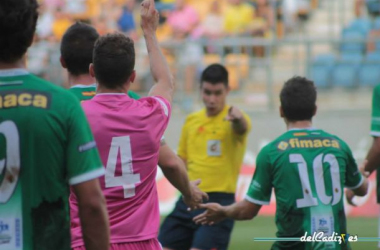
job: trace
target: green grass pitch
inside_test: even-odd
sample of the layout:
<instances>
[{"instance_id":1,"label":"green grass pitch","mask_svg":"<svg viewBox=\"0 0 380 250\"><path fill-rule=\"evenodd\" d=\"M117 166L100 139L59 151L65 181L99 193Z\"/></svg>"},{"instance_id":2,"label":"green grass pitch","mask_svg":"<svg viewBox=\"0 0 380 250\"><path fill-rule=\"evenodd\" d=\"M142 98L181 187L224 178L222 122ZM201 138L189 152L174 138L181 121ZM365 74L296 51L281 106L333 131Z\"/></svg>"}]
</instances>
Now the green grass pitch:
<instances>
[{"instance_id":1,"label":"green grass pitch","mask_svg":"<svg viewBox=\"0 0 380 250\"><path fill-rule=\"evenodd\" d=\"M275 237L276 228L275 227L274 217L259 216L250 221L236 221L232 235L229 250L244 250L259 249L261 250L270 249L272 242L255 242L252 238L259 237ZM359 238L362 237L378 237L377 233L378 229L378 218L348 218L347 225L349 234L353 235L357 234ZM373 250L377 250L377 242L355 242L351 244L352 250L360 250L364 249Z\"/></svg>"},{"instance_id":2,"label":"green grass pitch","mask_svg":"<svg viewBox=\"0 0 380 250\"><path fill-rule=\"evenodd\" d=\"M266 216L259 216L254 219L249 221L236 221L229 246L229 250L250 250L254 249L263 250L270 249L272 242L255 242L254 237L275 237L276 228L275 226L274 217ZM352 235L358 235L358 237L378 237L377 233L378 229L378 218L348 218L347 224L348 226L348 233ZM360 250L364 249L373 250L377 250L377 242L355 242L351 244L352 250ZM163 221L164 217L160 219Z\"/></svg>"}]
</instances>

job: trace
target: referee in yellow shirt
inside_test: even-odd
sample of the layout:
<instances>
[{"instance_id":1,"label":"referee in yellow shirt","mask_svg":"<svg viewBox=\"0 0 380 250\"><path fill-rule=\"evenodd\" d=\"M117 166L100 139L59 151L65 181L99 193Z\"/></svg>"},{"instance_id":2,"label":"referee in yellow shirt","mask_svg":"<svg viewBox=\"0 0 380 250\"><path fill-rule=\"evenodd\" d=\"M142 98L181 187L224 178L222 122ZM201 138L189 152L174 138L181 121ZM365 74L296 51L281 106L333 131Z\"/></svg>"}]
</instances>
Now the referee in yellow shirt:
<instances>
[{"instance_id":1,"label":"referee in yellow shirt","mask_svg":"<svg viewBox=\"0 0 380 250\"><path fill-rule=\"evenodd\" d=\"M228 79L228 73L225 67L219 64L212 64L203 71L201 78L201 91L205 108L189 115L183 127L179 145L178 154L186 163L190 180L202 179L199 186L201 190L208 193L210 202L216 202L223 205L228 205L234 203L237 180L245 151L248 134L251 128L251 122L248 116L237 108L226 104L226 97L229 92ZM203 211L187 211L187 207L180 197L171 215L166 218L161 227L159 239L165 250L227 250L234 222L228 219L212 226L194 224L192 218Z\"/></svg>"}]
</instances>

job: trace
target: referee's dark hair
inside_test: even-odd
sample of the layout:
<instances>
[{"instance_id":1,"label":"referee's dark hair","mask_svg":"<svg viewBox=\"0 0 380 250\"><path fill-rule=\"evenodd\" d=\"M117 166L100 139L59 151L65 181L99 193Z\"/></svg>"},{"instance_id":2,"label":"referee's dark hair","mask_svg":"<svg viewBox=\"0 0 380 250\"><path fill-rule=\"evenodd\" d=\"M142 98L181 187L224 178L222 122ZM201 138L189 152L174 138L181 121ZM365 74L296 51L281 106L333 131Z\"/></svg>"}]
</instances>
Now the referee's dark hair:
<instances>
[{"instance_id":1,"label":"referee's dark hair","mask_svg":"<svg viewBox=\"0 0 380 250\"><path fill-rule=\"evenodd\" d=\"M203 82L207 82L213 84L223 83L228 89L228 72L226 68L223 65L219 64L211 64L203 71L201 76L200 83L202 87Z\"/></svg>"}]
</instances>

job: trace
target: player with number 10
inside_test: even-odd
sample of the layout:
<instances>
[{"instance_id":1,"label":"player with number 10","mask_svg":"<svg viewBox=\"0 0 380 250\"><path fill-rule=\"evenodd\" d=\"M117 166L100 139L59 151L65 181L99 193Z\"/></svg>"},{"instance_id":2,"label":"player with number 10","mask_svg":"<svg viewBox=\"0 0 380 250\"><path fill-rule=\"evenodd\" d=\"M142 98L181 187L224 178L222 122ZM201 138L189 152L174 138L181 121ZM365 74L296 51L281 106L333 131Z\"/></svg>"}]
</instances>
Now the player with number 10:
<instances>
[{"instance_id":1,"label":"player with number 10","mask_svg":"<svg viewBox=\"0 0 380 250\"><path fill-rule=\"evenodd\" d=\"M218 204L209 203L200 206L207 209L204 213L194 218L196 223L207 224L213 224L227 217L239 220L246 220L251 219L257 215L262 205L269 205L273 188L276 198L276 215L277 237L294 237L298 238L306 234L311 235L315 232L323 232L325 236L330 236L334 233L347 234L343 199L344 187L351 189L358 197L367 194L368 184L366 178L362 176L357 166L350 149L346 143L336 136L312 127L312 118L315 114L317 109L316 102L317 93L313 82L301 77L294 77L287 81L280 92L280 114L284 119L287 127L287 131L262 149L257 158L255 172L245 199L232 205L223 207ZM320 242L276 241L271 249L287 249L292 250L303 249L346 249L348 245L342 245L332 242Z\"/></svg>"}]
</instances>

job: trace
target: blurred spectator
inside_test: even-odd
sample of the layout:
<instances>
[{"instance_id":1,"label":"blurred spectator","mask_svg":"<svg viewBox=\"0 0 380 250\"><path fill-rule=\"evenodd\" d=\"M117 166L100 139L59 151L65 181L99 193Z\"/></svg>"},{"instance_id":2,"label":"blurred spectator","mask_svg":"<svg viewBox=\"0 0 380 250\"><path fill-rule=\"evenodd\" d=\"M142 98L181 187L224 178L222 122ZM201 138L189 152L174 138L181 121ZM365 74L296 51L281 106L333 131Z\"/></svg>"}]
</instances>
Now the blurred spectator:
<instances>
[{"instance_id":1,"label":"blurred spectator","mask_svg":"<svg viewBox=\"0 0 380 250\"><path fill-rule=\"evenodd\" d=\"M310 1L308 0L283 0L282 9L283 18L285 27L288 30L292 30L297 26L299 17L306 18L308 14L310 11Z\"/></svg>"},{"instance_id":2,"label":"blurred spectator","mask_svg":"<svg viewBox=\"0 0 380 250\"><path fill-rule=\"evenodd\" d=\"M46 68L48 63L49 55L49 42L48 42L44 40L39 40L36 35L34 41L34 42L32 47L28 50L27 57L27 62L28 68L30 72L40 77L46 78Z\"/></svg>"},{"instance_id":3,"label":"blurred spectator","mask_svg":"<svg viewBox=\"0 0 380 250\"><path fill-rule=\"evenodd\" d=\"M187 39L190 39L199 23L199 15L196 10L192 7L186 4L186 0L175 0L175 7L173 11L168 14L167 23L170 28L172 36L175 42L180 42L182 46L177 55L176 53L177 58L176 58L178 65L177 65L179 70L184 70L183 74L185 79L184 88L187 93L189 93L193 91L197 69L197 67L203 56L203 52L201 47L198 44L190 42L186 42Z\"/></svg>"},{"instance_id":4,"label":"blurred spectator","mask_svg":"<svg viewBox=\"0 0 380 250\"><path fill-rule=\"evenodd\" d=\"M273 30L275 23L275 12L269 0L256 0L255 2L256 8L255 15L253 19L253 23L252 25L253 31L253 35L258 34L267 38L271 36L271 31Z\"/></svg>"},{"instance_id":5,"label":"blurred spectator","mask_svg":"<svg viewBox=\"0 0 380 250\"><path fill-rule=\"evenodd\" d=\"M86 0L66 0L64 7L64 12L69 13L73 15L79 15L87 12L87 9Z\"/></svg>"},{"instance_id":6,"label":"blurred spectator","mask_svg":"<svg viewBox=\"0 0 380 250\"><path fill-rule=\"evenodd\" d=\"M118 30L118 19L121 15L122 13L122 9L121 7L116 0L107 0L102 6L102 10L101 14L104 19L106 22L107 32L109 33L114 32Z\"/></svg>"},{"instance_id":7,"label":"blurred spectator","mask_svg":"<svg viewBox=\"0 0 380 250\"><path fill-rule=\"evenodd\" d=\"M133 12L135 5L135 0L128 0L126 4L122 7L122 12L120 16L117 21L118 27L120 31L121 31L130 37L135 41L137 40L136 24L135 23Z\"/></svg>"},{"instance_id":8,"label":"blurred spectator","mask_svg":"<svg viewBox=\"0 0 380 250\"><path fill-rule=\"evenodd\" d=\"M72 25L72 20L68 14L64 12L59 8L58 8L54 15L54 20L53 24L52 29L53 34L56 41L60 41L63 35L68 28L68 27Z\"/></svg>"},{"instance_id":9,"label":"blurred spectator","mask_svg":"<svg viewBox=\"0 0 380 250\"><path fill-rule=\"evenodd\" d=\"M187 37L195 28L199 22L199 16L195 9L190 6L186 4L185 0L176 0L175 5L175 9L168 15L167 22L172 32L173 38L178 39L182 39Z\"/></svg>"},{"instance_id":10,"label":"blurred spectator","mask_svg":"<svg viewBox=\"0 0 380 250\"><path fill-rule=\"evenodd\" d=\"M43 0L41 6L43 9L51 11L56 9L61 8L64 6L64 0ZM44 12L40 10L42 14Z\"/></svg>"},{"instance_id":11,"label":"blurred spectator","mask_svg":"<svg viewBox=\"0 0 380 250\"><path fill-rule=\"evenodd\" d=\"M51 35L52 37L52 29L54 20L54 16L53 12L54 12L53 8L49 8L48 5L41 5L40 9L40 13L41 13L39 17L36 29L36 35L41 39L48 39Z\"/></svg>"},{"instance_id":12,"label":"blurred spectator","mask_svg":"<svg viewBox=\"0 0 380 250\"><path fill-rule=\"evenodd\" d=\"M105 17L104 17L101 16L95 19L94 19L92 23L94 27L95 27L98 32L100 36L106 35L108 32L107 21Z\"/></svg>"},{"instance_id":13,"label":"blurred spectator","mask_svg":"<svg viewBox=\"0 0 380 250\"><path fill-rule=\"evenodd\" d=\"M250 26L251 26L254 15L254 8L250 5L246 3L242 0L228 0L229 4L225 12L224 21L224 28L225 32L229 35L241 35L249 33Z\"/></svg>"},{"instance_id":14,"label":"blurred spectator","mask_svg":"<svg viewBox=\"0 0 380 250\"><path fill-rule=\"evenodd\" d=\"M223 16L221 12L221 7L218 1L219 0L215 0L211 3L209 12L196 30L193 34L194 38L204 37L207 38L212 39L219 38L224 35L223 34L224 30L223 29L224 20Z\"/></svg>"}]
</instances>

